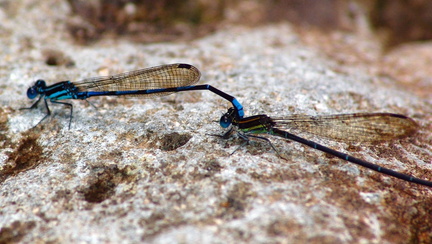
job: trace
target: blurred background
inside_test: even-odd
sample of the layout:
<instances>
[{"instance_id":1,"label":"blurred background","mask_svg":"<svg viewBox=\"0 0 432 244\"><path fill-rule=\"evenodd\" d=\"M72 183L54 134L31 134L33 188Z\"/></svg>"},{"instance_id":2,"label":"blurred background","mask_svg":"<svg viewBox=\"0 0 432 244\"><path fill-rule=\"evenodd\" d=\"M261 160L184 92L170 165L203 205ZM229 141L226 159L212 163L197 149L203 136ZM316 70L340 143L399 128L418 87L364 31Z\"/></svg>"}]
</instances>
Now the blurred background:
<instances>
[{"instance_id":1,"label":"blurred background","mask_svg":"<svg viewBox=\"0 0 432 244\"><path fill-rule=\"evenodd\" d=\"M72 10L72 15L68 24L68 29L77 43L82 44L88 44L102 38L124 36L134 41L141 42L154 42L180 40L186 40L200 37L230 25L239 25L254 26L285 21L290 21L297 26L315 28L327 30L340 30L352 32L361 32L370 31L377 35L385 48L391 48L399 44L407 42L428 40L432 38L432 1L424 0L277 0L188 0L181 1L171 0L136 0L132 1L120 0L68 0Z\"/></svg>"}]
</instances>

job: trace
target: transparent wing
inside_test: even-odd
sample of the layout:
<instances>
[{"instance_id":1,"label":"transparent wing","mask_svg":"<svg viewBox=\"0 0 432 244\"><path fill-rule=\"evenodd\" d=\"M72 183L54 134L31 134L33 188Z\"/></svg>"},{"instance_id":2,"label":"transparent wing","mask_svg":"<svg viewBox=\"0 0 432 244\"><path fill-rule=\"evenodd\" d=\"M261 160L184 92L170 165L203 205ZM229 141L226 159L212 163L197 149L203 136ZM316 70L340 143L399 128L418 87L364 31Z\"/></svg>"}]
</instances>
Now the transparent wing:
<instances>
[{"instance_id":1,"label":"transparent wing","mask_svg":"<svg viewBox=\"0 0 432 244\"><path fill-rule=\"evenodd\" d=\"M97 77L89 78L73 83L78 88L78 92L93 91L128 91L139 90L158 89L187 86L192 85L198 82L200 78L200 71L194 66L186 64L170 64L132 71L111 76ZM166 95L170 93L165 93L161 94L143 94L138 96L146 95L149 96L162 95Z\"/></svg>"},{"instance_id":2,"label":"transparent wing","mask_svg":"<svg viewBox=\"0 0 432 244\"><path fill-rule=\"evenodd\" d=\"M418 128L418 124L412 119L403 115L387 113L355 113L353 114L330 115L318 116L314 116L296 115L285 118L273 118L273 121L277 124L273 127L290 131L292 130L310 133L315 135L337 140L345 141L374 142L389 140L406 137L414 133Z\"/></svg>"}]
</instances>

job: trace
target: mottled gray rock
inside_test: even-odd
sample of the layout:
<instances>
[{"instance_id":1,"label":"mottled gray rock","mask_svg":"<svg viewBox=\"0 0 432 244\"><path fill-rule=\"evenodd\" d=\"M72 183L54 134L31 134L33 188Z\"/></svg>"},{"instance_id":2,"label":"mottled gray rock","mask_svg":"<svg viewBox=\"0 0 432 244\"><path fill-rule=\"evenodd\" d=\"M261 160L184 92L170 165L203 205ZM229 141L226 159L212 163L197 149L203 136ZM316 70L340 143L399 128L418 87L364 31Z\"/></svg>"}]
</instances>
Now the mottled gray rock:
<instances>
[{"instance_id":1,"label":"mottled gray rock","mask_svg":"<svg viewBox=\"0 0 432 244\"><path fill-rule=\"evenodd\" d=\"M202 83L208 83L236 97L243 105L247 115L264 113L274 117L297 113L314 115L359 112L389 112L405 114L417 120L421 126L419 133L412 138L373 145L349 144L313 137L309 138L374 163L423 178L432 179L431 114L431 97L385 73L380 73L380 50L370 39L345 33L315 33L306 29L301 36L288 23L254 28L230 27L205 38L189 42L150 44L146 45L120 40L105 40L90 46L75 46L64 31L68 8L64 2L48 1L35 5L28 1L13 2L13 9L0 8L0 63L0 126L2 141L0 156L0 241L79 243L138 243L143 241L153 243L369 243L426 242L431 240L431 189L385 176L329 156L296 143L276 138L268 137L285 159L280 158L267 142L253 141L229 156L243 142L235 138L226 141L210 135L225 133L216 122L231 104L207 91L179 93L160 98L148 99L90 98L97 110L84 101L72 101L74 108L72 127L68 129L68 109L58 105L50 105L53 115L36 127L32 128L46 114L42 103L36 111L17 110L32 105L24 92L37 79L45 79L48 83L116 73L163 64L181 62L193 64L202 71ZM50 66L44 63L50 54L60 58L62 65ZM424 89L430 89L430 77L423 77ZM352 52L338 47L338 41L353 48ZM430 52L431 44L421 47ZM418 52L420 61L426 52ZM397 60L397 51L391 58Z\"/></svg>"}]
</instances>

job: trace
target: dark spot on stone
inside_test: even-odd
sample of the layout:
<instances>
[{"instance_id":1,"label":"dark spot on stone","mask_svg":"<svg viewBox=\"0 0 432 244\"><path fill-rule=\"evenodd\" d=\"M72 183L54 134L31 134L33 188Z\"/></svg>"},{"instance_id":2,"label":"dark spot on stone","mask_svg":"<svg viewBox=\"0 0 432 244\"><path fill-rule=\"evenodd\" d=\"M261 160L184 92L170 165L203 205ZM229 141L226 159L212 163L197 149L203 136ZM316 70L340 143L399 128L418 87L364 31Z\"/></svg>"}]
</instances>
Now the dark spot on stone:
<instances>
[{"instance_id":1,"label":"dark spot on stone","mask_svg":"<svg viewBox=\"0 0 432 244\"><path fill-rule=\"evenodd\" d=\"M168 134L165 135L160 139L161 145L160 149L164 151L171 151L176 149L186 144L192 137L191 135L187 134L180 134L176 132Z\"/></svg>"},{"instance_id":2,"label":"dark spot on stone","mask_svg":"<svg viewBox=\"0 0 432 244\"><path fill-rule=\"evenodd\" d=\"M128 174L128 168L123 169L119 169L115 164L114 166L110 166L96 167L91 170L94 172L89 180L90 184L83 190L79 190L82 194L85 201L92 203L100 203L104 201L114 195L116 186L121 183L132 180L134 177Z\"/></svg>"},{"instance_id":3,"label":"dark spot on stone","mask_svg":"<svg viewBox=\"0 0 432 244\"><path fill-rule=\"evenodd\" d=\"M41 146L37 143L38 135L30 133L32 134L27 135L25 139L22 140L17 148L10 154L9 153L9 158L7 163L4 167L0 175L0 182L2 182L9 177L14 176L20 173L34 168L40 164L42 160L43 156L42 157L43 150Z\"/></svg>"},{"instance_id":4,"label":"dark spot on stone","mask_svg":"<svg viewBox=\"0 0 432 244\"><path fill-rule=\"evenodd\" d=\"M45 63L50 66L62 66L71 67L75 65L74 61L70 58L68 57L62 52L58 50L48 49L47 49L43 51L43 54L45 58Z\"/></svg>"},{"instance_id":5,"label":"dark spot on stone","mask_svg":"<svg viewBox=\"0 0 432 244\"><path fill-rule=\"evenodd\" d=\"M220 204L221 208L222 207L220 215L224 217L224 218L233 219L241 218L246 210L248 203L248 199L256 195L251 189L251 184L247 183L238 183L231 189L225 201Z\"/></svg>"},{"instance_id":6,"label":"dark spot on stone","mask_svg":"<svg viewBox=\"0 0 432 244\"><path fill-rule=\"evenodd\" d=\"M5 226L0 229L0 243L17 243L21 241L23 237L33 229L36 225L37 224L33 221L25 222L15 221L9 226Z\"/></svg>"},{"instance_id":7,"label":"dark spot on stone","mask_svg":"<svg viewBox=\"0 0 432 244\"><path fill-rule=\"evenodd\" d=\"M203 169L207 171L205 175L205 177L209 177L215 174L220 172L222 168L222 167L216 159L208 161L203 162Z\"/></svg>"}]
</instances>

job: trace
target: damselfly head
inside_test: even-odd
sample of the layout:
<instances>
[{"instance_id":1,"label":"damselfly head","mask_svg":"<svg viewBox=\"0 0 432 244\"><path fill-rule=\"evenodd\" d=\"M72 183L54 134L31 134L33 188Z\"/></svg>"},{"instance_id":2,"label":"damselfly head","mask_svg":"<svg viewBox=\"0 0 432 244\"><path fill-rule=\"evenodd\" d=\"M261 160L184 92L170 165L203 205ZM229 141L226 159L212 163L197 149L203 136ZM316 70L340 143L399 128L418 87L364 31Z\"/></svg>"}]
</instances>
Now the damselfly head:
<instances>
[{"instance_id":1,"label":"damselfly head","mask_svg":"<svg viewBox=\"0 0 432 244\"><path fill-rule=\"evenodd\" d=\"M44 80L39 80L41 79L37 80L34 86L30 87L27 91L27 96L29 99L33 99L37 97L38 94L40 94L40 89L46 87L46 84Z\"/></svg>"},{"instance_id":2,"label":"damselfly head","mask_svg":"<svg viewBox=\"0 0 432 244\"><path fill-rule=\"evenodd\" d=\"M232 123L234 116L235 118L236 110L232 107L228 109L227 113L224 114L220 119L220 126L224 128L225 128L229 127Z\"/></svg>"}]
</instances>

